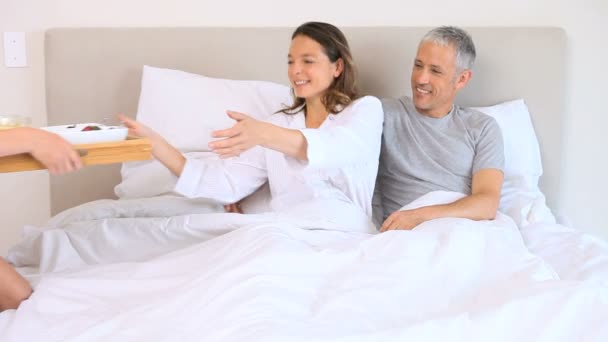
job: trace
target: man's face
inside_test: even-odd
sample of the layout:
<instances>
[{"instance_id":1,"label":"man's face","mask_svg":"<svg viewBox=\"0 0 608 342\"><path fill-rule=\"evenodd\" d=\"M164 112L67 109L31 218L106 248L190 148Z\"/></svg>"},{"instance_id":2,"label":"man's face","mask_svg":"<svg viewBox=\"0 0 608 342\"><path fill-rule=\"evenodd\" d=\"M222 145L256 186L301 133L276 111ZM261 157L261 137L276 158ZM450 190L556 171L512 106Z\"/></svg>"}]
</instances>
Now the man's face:
<instances>
[{"instance_id":1,"label":"man's face","mask_svg":"<svg viewBox=\"0 0 608 342\"><path fill-rule=\"evenodd\" d=\"M456 66L456 52L452 45L443 46L430 42L423 41L419 46L412 73L411 82L413 101L418 112L425 115L433 117L442 117L449 113L452 107L457 91L466 85L471 75L469 70L458 72Z\"/></svg>"}]
</instances>

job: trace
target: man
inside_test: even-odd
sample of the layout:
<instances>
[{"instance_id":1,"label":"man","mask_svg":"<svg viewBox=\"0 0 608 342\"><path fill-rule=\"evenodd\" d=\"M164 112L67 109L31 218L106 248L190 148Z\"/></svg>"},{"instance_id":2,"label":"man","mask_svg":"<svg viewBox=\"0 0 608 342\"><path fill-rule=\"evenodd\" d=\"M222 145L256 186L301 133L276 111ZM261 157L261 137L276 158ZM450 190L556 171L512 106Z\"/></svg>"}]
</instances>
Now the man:
<instances>
[{"instance_id":1,"label":"man","mask_svg":"<svg viewBox=\"0 0 608 342\"><path fill-rule=\"evenodd\" d=\"M382 224L379 231L411 229L428 220L444 217L459 217L477 220L494 219L498 208L503 178L504 154L502 136L499 127L493 118L473 110L453 105L456 94L467 85L472 76L471 70L476 54L472 39L464 30L454 27L439 27L428 32L419 44L411 78L412 98L386 99L382 100L385 118L377 188L383 211L378 219ZM426 193L437 190L462 192L468 196L449 204L428 206L410 210L399 209Z\"/></svg>"},{"instance_id":2,"label":"man","mask_svg":"<svg viewBox=\"0 0 608 342\"><path fill-rule=\"evenodd\" d=\"M57 135L42 130L25 127L0 131L0 157L10 155L24 153L29 153L47 167L52 174L61 174L79 169L82 165L79 155L70 144ZM29 283L14 270L4 259L0 258L0 311L17 308L21 302L29 297L32 291Z\"/></svg>"}]
</instances>

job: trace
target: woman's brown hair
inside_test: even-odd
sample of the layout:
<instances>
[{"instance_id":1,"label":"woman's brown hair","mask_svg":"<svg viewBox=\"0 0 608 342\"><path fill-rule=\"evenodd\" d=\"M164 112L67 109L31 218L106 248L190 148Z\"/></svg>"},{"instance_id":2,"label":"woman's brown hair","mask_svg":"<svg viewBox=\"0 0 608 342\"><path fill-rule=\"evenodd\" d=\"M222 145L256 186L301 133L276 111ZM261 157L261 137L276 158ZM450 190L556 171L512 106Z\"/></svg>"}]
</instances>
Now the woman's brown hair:
<instances>
[{"instance_id":1,"label":"woman's brown hair","mask_svg":"<svg viewBox=\"0 0 608 342\"><path fill-rule=\"evenodd\" d=\"M330 24L321 22L308 22L299 26L292 35L292 39L301 35L305 36L319 43L331 62L335 63L338 59L342 59L344 67L342 73L336 77L321 99L321 101L329 113L336 114L340 112L354 100L360 96L357 84L357 73L346 37L338 28ZM305 102L304 98L295 97L292 88L292 93L294 97L294 105L279 111L288 114L294 114L305 108Z\"/></svg>"}]
</instances>

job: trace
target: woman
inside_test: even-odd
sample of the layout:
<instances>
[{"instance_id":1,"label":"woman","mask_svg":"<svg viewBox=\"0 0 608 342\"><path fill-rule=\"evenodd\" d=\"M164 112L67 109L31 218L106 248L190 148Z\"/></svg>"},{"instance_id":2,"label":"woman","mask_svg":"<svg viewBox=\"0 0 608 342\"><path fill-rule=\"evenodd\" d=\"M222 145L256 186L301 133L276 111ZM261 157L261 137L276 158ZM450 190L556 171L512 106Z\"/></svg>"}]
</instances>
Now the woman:
<instances>
[{"instance_id":1,"label":"woman","mask_svg":"<svg viewBox=\"0 0 608 342\"><path fill-rule=\"evenodd\" d=\"M383 117L382 107L377 98L367 96L360 98L356 83L356 71L346 38L338 28L327 23L309 22L298 27L293 34L288 56L288 75L295 100L293 105L278 112L265 121L256 120L242 113L228 111L228 115L237 122L232 128L213 132L213 136L221 139L210 142L210 148L221 156L217 161L188 160L158 134L143 125L124 116L120 117L132 134L149 138L154 156L179 178L175 190L185 196L211 198L227 203L233 203L250 194L268 180L272 197L271 206L275 211L283 211L304 203L317 203L325 201L350 205L365 217L367 228L371 226L371 203L377 170Z\"/></svg>"}]
</instances>

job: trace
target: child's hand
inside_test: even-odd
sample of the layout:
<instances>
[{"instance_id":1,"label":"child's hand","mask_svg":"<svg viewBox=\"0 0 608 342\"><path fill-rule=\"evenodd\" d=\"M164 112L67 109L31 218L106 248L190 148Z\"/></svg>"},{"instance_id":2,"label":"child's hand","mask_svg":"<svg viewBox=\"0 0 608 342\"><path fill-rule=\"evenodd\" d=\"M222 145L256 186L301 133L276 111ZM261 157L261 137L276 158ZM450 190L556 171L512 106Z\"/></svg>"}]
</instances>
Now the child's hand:
<instances>
[{"instance_id":1,"label":"child's hand","mask_svg":"<svg viewBox=\"0 0 608 342\"><path fill-rule=\"evenodd\" d=\"M46 166L51 174L58 175L75 171L81 168L83 164L78 153L74 149L72 145L57 135L52 133L37 129L33 129L25 128L29 130L29 134L32 138L32 146L30 152L32 156Z\"/></svg>"}]
</instances>

